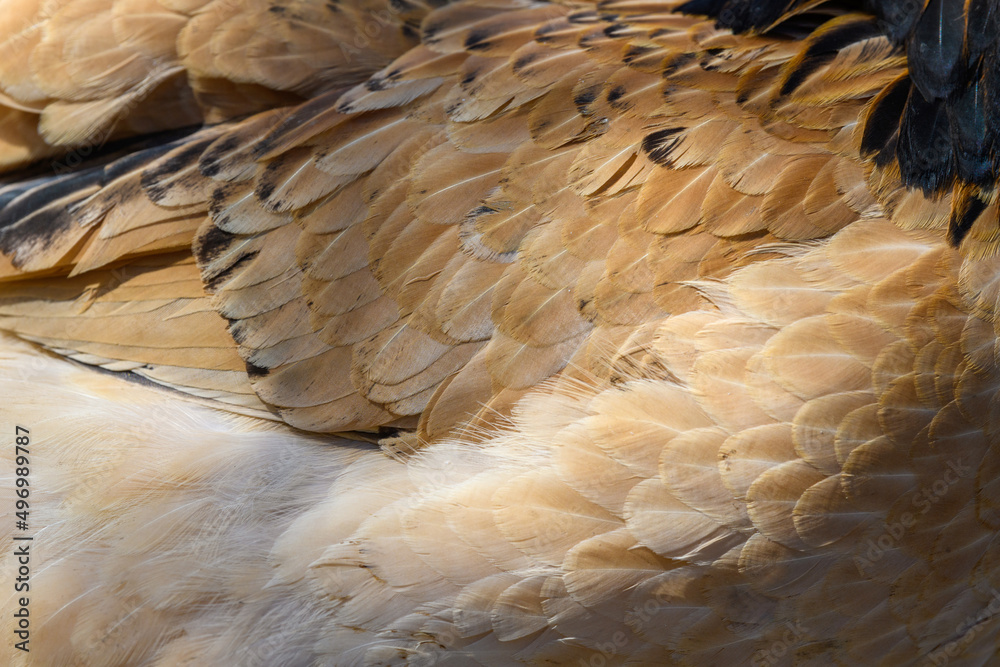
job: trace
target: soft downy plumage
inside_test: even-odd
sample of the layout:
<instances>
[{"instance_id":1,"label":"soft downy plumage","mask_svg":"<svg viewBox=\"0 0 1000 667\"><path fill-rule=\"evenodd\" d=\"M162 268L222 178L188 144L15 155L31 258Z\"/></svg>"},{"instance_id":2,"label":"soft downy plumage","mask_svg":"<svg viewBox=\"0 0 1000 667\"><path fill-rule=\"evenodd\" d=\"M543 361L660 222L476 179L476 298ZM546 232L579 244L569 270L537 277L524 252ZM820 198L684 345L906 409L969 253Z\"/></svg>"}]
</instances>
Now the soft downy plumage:
<instances>
[{"instance_id":1,"label":"soft downy plumage","mask_svg":"<svg viewBox=\"0 0 1000 667\"><path fill-rule=\"evenodd\" d=\"M998 240L993 97L998 61L993 3L810 2L563 2L494 1L325 3L303 0L16 0L0 21L0 330L0 399L7 424L31 429L31 653L2 645L9 664L78 665L659 665L992 664L998 651L1000 495L997 406ZM15 608L13 557L4 553L5 610ZM12 446L3 485L14 488Z\"/></svg>"}]
</instances>

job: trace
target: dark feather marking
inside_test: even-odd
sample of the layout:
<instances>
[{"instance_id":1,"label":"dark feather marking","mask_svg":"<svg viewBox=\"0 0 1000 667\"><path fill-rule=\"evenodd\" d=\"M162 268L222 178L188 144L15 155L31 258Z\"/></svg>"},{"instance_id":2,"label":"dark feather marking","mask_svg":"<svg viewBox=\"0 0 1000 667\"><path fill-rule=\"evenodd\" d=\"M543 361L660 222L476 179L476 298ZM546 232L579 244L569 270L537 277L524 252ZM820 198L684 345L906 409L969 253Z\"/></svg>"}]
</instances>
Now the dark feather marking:
<instances>
[{"instance_id":1,"label":"dark feather marking","mask_svg":"<svg viewBox=\"0 0 1000 667\"><path fill-rule=\"evenodd\" d=\"M947 111L942 100L927 101L916 87L911 87L899 132L897 154L904 182L909 185L921 188L926 194L933 194L952 184L954 170L954 152L951 142Z\"/></svg>"},{"instance_id":2,"label":"dark feather marking","mask_svg":"<svg viewBox=\"0 0 1000 667\"><path fill-rule=\"evenodd\" d=\"M685 53L674 57L670 58L669 62L665 63L664 67L661 73L662 78L666 78L672 75L682 68L694 61L697 57L696 54Z\"/></svg>"},{"instance_id":3,"label":"dark feather marking","mask_svg":"<svg viewBox=\"0 0 1000 667\"><path fill-rule=\"evenodd\" d=\"M603 31L604 36L611 38L616 38L630 34L634 29L633 27L626 24L615 23L604 28Z\"/></svg>"},{"instance_id":4,"label":"dark feather marking","mask_svg":"<svg viewBox=\"0 0 1000 667\"><path fill-rule=\"evenodd\" d=\"M254 250L242 256L234 263L216 275L210 278L204 287L208 292L213 293L224 283L228 281L234 274L259 255L259 250Z\"/></svg>"},{"instance_id":5,"label":"dark feather marking","mask_svg":"<svg viewBox=\"0 0 1000 667\"><path fill-rule=\"evenodd\" d=\"M780 96L786 96L800 86L806 78L824 64L830 61L842 49L852 44L879 36L880 32L875 22L870 20L859 20L850 22L837 27L815 39L807 48L803 58L793 70L787 73L786 78L780 89Z\"/></svg>"},{"instance_id":6,"label":"dark feather marking","mask_svg":"<svg viewBox=\"0 0 1000 667\"><path fill-rule=\"evenodd\" d=\"M875 157L874 162L876 166L884 168L891 164L896 157L899 138L899 128L897 126L892 128L892 133L885 143L883 150L878 153Z\"/></svg>"},{"instance_id":7,"label":"dark feather marking","mask_svg":"<svg viewBox=\"0 0 1000 667\"><path fill-rule=\"evenodd\" d=\"M228 324L228 330L231 337L238 345L242 345L246 339L247 333L241 320L226 317Z\"/></svg>"},{"instance_id":8,"label":"dark feather marking","mask_svg":"<svg viewBox=\"0 0 1000 667\"><path fill-rule=\"evenodd\" d=\"M23 220L34 213L38 212L53 202L63 199L90 186L102 184L104 175L102 167L95 167L82 172L56 177L21 193L10 200L7 206L0 210L0 229L7 228Z\"/></svg>"},{"instance_id":9,"label":"dark feather marking","mask_svg":"<svg viewBox=\"0 0 1000 667\"><path fill-rule=\"evenodd\" d=\"M808 76L845 46L881 34L897 45L905 45L910 78L894 83L876 99L863 127L862 154L883 167L898 159L903 184L936 195L956 181L994 188L1000 168L1000 29L1000 4L995 0L840 0L803 12L794 12L805 0L691 0L677 7L678 11L715 17L719 26L738 32L767 30L779 37L813 40L785 75L778 95L785 96L802 84ZM807 37L837 12L860 10L874 14L874 20L851 22L815 37Z\"/></svg>"},{"instance_id":10,"label":"dark feather marking","mask_svg":"<svg viewBox=\"0 0 1000 667\"><path fill-rule=\"evenodd\" d=\"M607 100L613 105L621 99L627 93L627 89L622 85L617 85L608 92Z\"/></svg>"},{"instance_id":11,"label":"dark feather marking","mask_svg":"<svg viewBox=\"0 0 1000 667\"><path fill-rule=\"evenodd\" d=\"M74 228L75 219L70 206L91 194L94 187L105 185L105 167L97 166L79 172L53 178L20 193L9 200L7 204L0 212L0 251L7 255L15 256L14 262L15 266L23 266L26 252L44 250L52 246L56 241Z\"/></svg>"},{"instance_id":12,"label":"dark feather marking","mask_svg":"<svg viewBox=\"0 0 1000 667\"><path fill-rule=\"evenodd\" d=\"M249 361L245 361L246 369L248 376L252 380L259 379L265 377L269 374L271 369L257 365Z\"/></svg>"},{"instance_id":13,"label":"dark feather marking","mask_svg":"<svg viewBox=\"0 0 1000 667\"><path fill-rule=\"evenodd\" d=\"M41 177L31 179L18 182L14 182L8 185L0 185L0 211L2 211L10 202L31 190L48 182L52 181L53 177L49 174ZM0 227L4 226L0 223Z\"/></svg>"},{"instance_id":14,"label":"dark feather marking","mask_svg":"<svg viewBox=\"0 0 1000 667\"><path fill-rule=\"evenodd\" d=\"M419 37L419 32L418 28L407 23L404 23L401 27L401 31L404 37L408 39L416 41Z\"/></svg>"},{"instance_id":15,"label":"dark feather marking","mask_svg":"<svg viewBox=\"0 0 1000 667\"><path fill-rule=\"evenodd\" d=\"M907 43L907 50L911 79L927 99L948 97L965 81L965 61L963 57L965 26L963 3L955 0L930 0Z\"/></svg>"},{"instance_id":16,"label":"dark feather marking","mask_svg":"<svg viewBox=\"0 0 1000 667\"><path fill-rule=\"evenodd\" d=\"M923 8L923 2L914 2L914 0L879 0L871 2L873 9L880 20L880 26L894 43L900 43L912 30Z\"/></svg>"},{"instance_id":17,"label":"dark feather marking","mask_svg":"<svg viewBox=\"0 0 1000 667\"><path fill-rule=\"evenodd\" d=\"M605 35L603 29L598 29L585 34L578 39L577 45L583 49L592 50L599 47L600 44L603 43Z\"/></svg>"},{"instance_id":18,"label":"dark feather marking","mask_svg":"<svg viewBox=\"0 0 1000 667\"><path fill-rule=\"evenodd\" d=\"M401 434L413 433L412 429L383 426L378 426L377 435L380 440L384 439L397 437Z\"/></svg>"},{"instance_id":19,"label":"dark feather marking","mask_svg":"<svg viewBox=\"0 0 1000 667\"><path fill-rule=\"evenodd\" d=\"M0 188L0 249L6 254L15 256L15 265L23 265L25 252L43 250L51 246L57 239L73 229L76 222L73 206L90 196L96 187L102 187L184 144L191 133L190 127L182 130L161 133L138 141L127 140L103 147L97 155L71 168L64 163L44 163L19 173L18 178L40 173L44 175ZM55 166L65 173L50 175Z\"/></svg>"},{"instance_id":20,"label":"dark feather marking","mask_svg":"<svg viewBox=\"0 0 1000 667\"><path fill-rule=\"evenodd\" d=\"M580 11L574 12L567 16L567 20L571 23L576 24L587 24L594 23L598 20L598 16L597 12L590 10L584 10Z\"/></svg>"},{"instance_id":21,"label":"dark feather marking","mask_svg":"<svg viewBox=\"0 0 1000 667\"><path fill-rule=\"evenodd\" d=\"M992 158L994 143L987 131L986 122L986 87L977 80L974 84L967 87L947 108L952 139L955 151L957 175L961 180L981 186L988 186L994 180Z\"/></svg>"},{"instance_id":22,"label":"dark feather marking","mask_svg":"<svg viewBox=\"0 0 1000 667\"><path fill-rule=\"evenodd\" d=\"M274 147L278 143L284 139L287 132L315 122L319 119L323 119L335 106L335 102L340 98L344 91L338 88L326 92L298 106L290 112L275 120L273 127L252 147L251 156L256 159L268 154ZM227 146L222 145L229 140L224 140L219 144L210 148L203 161L210 159L217 161L239 144ZM236 142L242 141L238 135L234 135Z\"/></svg>"},{"instance_id":23,"label":"dark feather marking","mask_svg":"<svg viewBox=\"0 0 1000 667\"><path fill-rule=\"evenodd\" d=\"M233 150L239 146L241 142L240 136L232 134L210 148L207 152L203 154L199 163L199 169L204 176L212 177L216 175L220 172L221 168L220 162L223 155Z\"/></svg>"},{"instance_id":24,"label":"dark feather marking","mask_svg":"<svg viewBox=\"0 0 1000 667\"><path fill-rule=\"evenodd\" d=\"M64 203L58 203L56 206L38 210L21 219L15 224L0 229L0 250L6 255L15 255L27 248L44 250L52 245L57 239L71 230L74 222ZM15 266L23 266L24 262L20 256L13 261Z\"/></svg>"},{"instance_id":25,"label":"dark feather marking","mask_svg":"<svg viewBox=\"0 0 1000 667\"><path fill-rule=\"evenodd\" d=\"M437 34L443 29L448 27L448 23L444 21L438 21L436 22L428 22L424 24L422 31L422 41L428 44L434 44L436 41Z\"/></svg>"},{"instance_id":26,"label":"dark feather marking","mask_svg":"<svg viewBox=\"0 0 1000 667\"><path fill-rule=\"evenodd\" d=\"M213 219L215 219L220 215L222 206L226 203L228 194L225 187L216 187L210 196L209 209Z\"/></svg>"},{"instance_id":27,"label":"dark feather marking","mask_svg":"<svg viewBox=\"0 0 1000 667\"><path fill-rule=\"evenodd\" d=\"M658 48L644 45L631 45L627 47L622 60L626 64L631 64L643 58L650 53L658 51Z\"/></svg>"},{"instance_id":28,"label":"dark feather marking","mask_svg":"<svg viewBox=\"0 0 1000 667\"><path fill-rule=\"evenodd\" d=\"M978 218L987 207L987 203L977 196L969 194L956 196L956 202L953 208L949 222L948 235L949 242L956 247L960 244Z\"/></svg>"},{"instance_id":29,"label":"dark feather marking","mask_svg":"<svg viewBox=\"0 0 1000 667\"><path fill-rule=\"evenodd\" d=\"M258 187L256 193L259 200L264 201L268 200L274 192L276 186L273 182L267 181L262 178L261 182Z\"/></svg>"},{"instance_id":30,"label":"dark feather marking","mask_svg":"<svg viewBox=\"0 0 1000 667\"><path fill-rule=\"evenodd\" d=\"M534 53L526 53L513 62L512 68L515 73L519 73L526 67L536 60L541 54L536 52Z\"/></svg>"},{"instance_id":31,"label":"dark feather marking","mask_svg":"<svg viewBox=\"0 0 1000 667\"><path fill-rule=\"evenodd\" d=\"M717 16L725 3L725 0L691 0L677 7L677 11L690 14L699 14L709 16Z\"/></svg>"},{"instance_id":32,"label":"dark feather marking","mask_svg":"<svg viewBox=\"0 0 1000 667\"><path fill-rule=\"evenodd\" d=\"M47 159L18 170L15 174L0 176L0 188L4 182L16 187L30 179L37 182L64 176L73 173L81 173L96 167L108 166L113 178L123 171L113 165L120 164L128 164L130 169L145 161L151 161L157 157L181 145L201 128L197 127L187 127L174 130L161 132L137 138L124 139L93 147L81 147L64 156L58 161ZM82 158L86 152L86 159Z\"/></svg>"},{"instance_id":33,"label":"dark feather marking","mask_svg":"<svg viewBox=\"0 0 1000 667\"><path fill-rule=\"evenodd\" d=\"M768 30L768 34L780 39L802 41L806 39L831 18L831 13L820 6L816 11L808 11L784 16Z\"/></svg>"},{"instance_id":34,"label":"dark feather marking","mask_svg":"<svg viewBox=\"0 0 1000 667\"><path fill-rule=\"evenodd\" d=\"M664 166L668 166L671 162L671 152L676 147L679 142L680 137L676 136L681 130L681 128L669 128L657 131L645 136L642 142L642 148L653 161L659 165Z\"/></svg>"},{"instance_id":35,"label":"dark feather marking","mask_svg":"<svg viewBox=\"0 0 1000 667\"><path fill-rule=\"evenodd\" d=\"M169 183L161 183L161 179L167 179L182 170L198 163L205 150L216 138L210 137L189 144L176 154L156 164L152 165L142 173L141 184L144 190L152 201L157 202L161 200L171 187Z\"/></svg>"},{"instance_id":36,"label":"dark feather marking","mask_svg":"<svg viewBox=\"0 0 1000 667\"><path fill-rule=\"evenodd\" d=\"M718 25L731 29L736 32L742 32L754 29L763 30L780 19L784 13L794 6L800 4L800 0L728 0L724 5L719 13Z\"/></svg>"},{"instance_id":37,"label":"dark feather marking","mask_svg":"<svg viewBox=\"0 0 1000 667\"><path fill-rule=\"evenodd\" d=\"M179 139L157 146L142 149L113 161L105 166L104 183L109 183L113 180L130 172L144 164L151 162L183 144L187 138Z\"/></svg>"},{"instance_id":38,"label":"dark feather marking","mask_svg":"<svg viewBox=\"0 0 1000 667\"><path fill-rule=\"evenodd\" d=\"M984 51L995 46L1000 30L1000 6L993 0L973 0L970 4L967 22L967 46L970 62L975 62Z\"/></svg>"},{"instance_id":39,"label":"dark feather marking","mask_svg":"<svg viewBox=\"0 0 1000 667\"><path fill-rule=\"evenodd\" d=\"M987 91L987 122L988 130L995 136L1000 136L1000 94L996 94L1000 91L1000 42L984 54L981 67L980 78Z\"/></svg>"},{"instance_id":40,"label":"dark feather marking","mask_svg":"<svg viewBox=\"0 0 1000 667\"><path fill-rule=\"evenodd\" d=\"M499 210L486 205L479 205L466 214L466 220L472 220L481 216L495 213Z\"/></svg>"},{"instance_id":41,"label":"dark feather marking","mask_svg":"<svg viewBox=\"0 0 1000 667\"><path fill-rule=\"evenodd\" d=\"M201 235L195 240L193 250L199 264L207 264L213 261L223 252L229 248L236 235L227 232L213 225L205 233Z\"/></svg>"},{"instance_id":42,"label":"dark feather marking","mask_svg":"<svg viewBox=\"0 0 1000 667\"><path fill-rule=\"evenodd\" d=\"M554 22L544 24L535 30L533 34L533 39L538 42L545 44L553 40L552 34L561 30L562 26L558 23Z\"/></svg>"},{"instance_id":43,"label":"dark feather marking","mask_svg":"<svg viewBox=\"0 0 1000 667\"><path fill-rule=\"evenodd\" d=\"M464 43L464 48L471 51L482 50L489 48L491 44L489 40L497 33L496 29L483 28L480 28L470 31Z\"/></svg>"},{"instance_id":44,"label":"dark feather marking","mask_svg":"<svg viewBox=\"0 0 1000 667\"><path fill-rule=\"evenodd\" d=\"M599 84L595 84L586 88L575 95L573 101L580 114L585 115L592 113L588 108L596 99L603 87Z\"/></svg>"},{"instance_id":45,"label":"dark feather marking","mask_svg":"<svg viewBox=\"0 0 1000 667\"><path fill-rule=\"evenodd\" d=\"M79 361L70 357L55 356L60 359L81 368L85 368L88 373L96 373L107 376L113 376L117 379L160 391L167 392L190 400L192 394L162 383L139 374L137 370L154 368L156 364L145 364L138 369L131 371L123 371L111 370L99 365L93 365ZM50 354L56 354L42 347L40 351Z\"/></svg>"},{"instance_id":46,"label":"dark feather marking","mask_svg":"<svg viewBox=\"0 0 1000 667\"><path fill-rule=\"evenodd\" d=\"M861 146L861 156L867 157L885 150L893 134L897 132L900 120L904 111L910 88L909 78L904 76L886 87L871 103L871 110L866 120L863 130Z\"/></svg>"}]
</instances>

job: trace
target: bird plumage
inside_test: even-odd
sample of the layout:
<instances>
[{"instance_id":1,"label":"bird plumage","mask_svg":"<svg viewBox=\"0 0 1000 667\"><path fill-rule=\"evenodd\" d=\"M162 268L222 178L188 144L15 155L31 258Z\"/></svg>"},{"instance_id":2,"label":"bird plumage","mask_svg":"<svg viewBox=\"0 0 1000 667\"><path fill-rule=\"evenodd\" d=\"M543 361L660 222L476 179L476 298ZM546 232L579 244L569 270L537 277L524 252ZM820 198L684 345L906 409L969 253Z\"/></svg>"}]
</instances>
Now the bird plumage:
<instances>
[{"instance_id":1,"label":"bird plumage","mask_svg":"<svg viewBox=\"0 0 1000 667\"><path fill-rule=\"evenodd\" d=\"M33 430L32 525L36 527L32 654L4 646L12 664L577 664L921 664L990 664L995 658L997 483L997 211L992 176L970 176L969 138L992 146L992 111L965 98L988 92L996 39L970 29L976 19L995 20L991 3L968 1L938 49L964 65L932 70L919 46L933 18L954 20L941 2L906 8L909 29L892 22L897 2L528 2L380 3L63 0L19 3L3 34L1 162L9 170L0 192L0 394L10 419ZM938 133L947 140L930 161L912 155Z\"/></svg>"}]
</instances>

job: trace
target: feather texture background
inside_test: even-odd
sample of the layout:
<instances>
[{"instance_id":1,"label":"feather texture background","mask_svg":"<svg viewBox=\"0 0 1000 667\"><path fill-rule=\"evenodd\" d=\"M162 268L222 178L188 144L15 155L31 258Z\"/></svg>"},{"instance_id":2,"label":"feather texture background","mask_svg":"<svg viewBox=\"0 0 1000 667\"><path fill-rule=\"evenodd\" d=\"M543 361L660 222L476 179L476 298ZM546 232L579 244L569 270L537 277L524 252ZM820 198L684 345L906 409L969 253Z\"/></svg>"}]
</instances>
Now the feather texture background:
<instances>
[{"instance_id":1,"label":"feather texture background","mask_svg":"<svg viewBox=\"0 0 1000 667\"><path fill-rule=\"evenodd\" d=\"M890 3L764 2L536 2L372 3L65 0L20 3L0 28L3 184L0 199L0 389L5 415L32 430L33 652L3 646L10 664L180 665L555 664L919 664L944 658L969 666L995 661L997 483L997 213L993 170L968 172L992 137L992 111L976 101L992 75L996 40L969 28L996 17L989 3L925 4L903 29ZM951 22L938 47L954 66L931 66L920 49L933 20ZM937 132L947 141L933 162L915 160L905 145L930 146Z\"/></svg>"}]
</instances>

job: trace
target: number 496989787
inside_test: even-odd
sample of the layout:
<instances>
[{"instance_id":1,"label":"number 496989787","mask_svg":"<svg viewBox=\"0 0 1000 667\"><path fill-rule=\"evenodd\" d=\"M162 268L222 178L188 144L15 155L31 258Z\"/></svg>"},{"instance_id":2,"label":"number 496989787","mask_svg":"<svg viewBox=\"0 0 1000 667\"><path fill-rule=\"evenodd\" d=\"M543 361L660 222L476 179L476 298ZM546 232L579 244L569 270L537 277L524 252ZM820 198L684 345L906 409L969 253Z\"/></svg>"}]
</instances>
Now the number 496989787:
<instances>
[{"instance_id":1,"label":"number 496989787","mask_svg":"<svg viewBox=\"0 0 1000 667\"><path fill-rule=\"evenodd\" d=\"M29 487L29 448L30 440L28 428L16 426L15 439L15 458L16 472L15 482L16 488L15 492L17 499L15 503L16 515L19 520L19 527L26 526L29 504L27 500L30 494ZM26 522L21 525L21 521Z\"/></svg>"}]
</instances>

